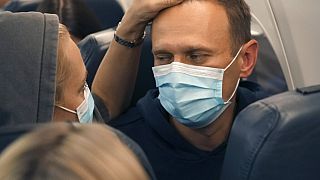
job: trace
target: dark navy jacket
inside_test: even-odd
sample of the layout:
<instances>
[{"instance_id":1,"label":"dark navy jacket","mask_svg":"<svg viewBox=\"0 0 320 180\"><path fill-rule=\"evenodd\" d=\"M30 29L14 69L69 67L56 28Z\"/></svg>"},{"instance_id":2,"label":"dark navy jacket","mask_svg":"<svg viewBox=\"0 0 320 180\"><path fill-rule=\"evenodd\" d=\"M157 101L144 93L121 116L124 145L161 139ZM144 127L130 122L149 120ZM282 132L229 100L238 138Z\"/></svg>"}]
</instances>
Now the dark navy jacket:
<instances>
[{"instance_id":1,"label":"dark navy jacket","mask_svg":"<svg viewBox=\"0 0 320 180\"><path fill-rule=\"evenodd\" d=\"M213 151L203 151L195 147L184 139L173 126L171 126L168 122L169 115L161 105L159 99L157 98L159 93L158 90L150 90L145 97L144 97L138 102L136 107L132 108L126 113L118 118L109 122L110 125L120 130L138 143L142 148L146 154L153 168L158 179L163 180L169 180L188 179L197 180L206 179L210 180L219 179L226 147L226 143L222 144ZM237 92L237 104L236 113L237 113L249 104L266 96L265 95L257 84L250 82L241 82Z\"/></svg>"}]
</instances>

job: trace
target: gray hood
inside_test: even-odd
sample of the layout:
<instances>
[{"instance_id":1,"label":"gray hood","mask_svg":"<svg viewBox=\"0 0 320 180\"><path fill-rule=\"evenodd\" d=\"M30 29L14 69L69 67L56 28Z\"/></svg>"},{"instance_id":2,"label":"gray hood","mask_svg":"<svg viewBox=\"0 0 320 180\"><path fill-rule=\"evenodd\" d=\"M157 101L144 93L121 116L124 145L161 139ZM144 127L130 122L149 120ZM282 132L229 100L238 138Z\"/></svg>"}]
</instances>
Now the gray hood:
<instances>
[{"instance_id":1,"label":"gray hood","mask_svg":"<svg viewBox=\"0 0 320 180\"><path fill-rule=\"evenodd\" d=\"M57 56L58 28L58 19L56 15L51 15L39 13L20 13L0 12L0 127L17 124L35 123L51 121L53 115L55 91L56 60Z\"/></svg>"}]
</instances>

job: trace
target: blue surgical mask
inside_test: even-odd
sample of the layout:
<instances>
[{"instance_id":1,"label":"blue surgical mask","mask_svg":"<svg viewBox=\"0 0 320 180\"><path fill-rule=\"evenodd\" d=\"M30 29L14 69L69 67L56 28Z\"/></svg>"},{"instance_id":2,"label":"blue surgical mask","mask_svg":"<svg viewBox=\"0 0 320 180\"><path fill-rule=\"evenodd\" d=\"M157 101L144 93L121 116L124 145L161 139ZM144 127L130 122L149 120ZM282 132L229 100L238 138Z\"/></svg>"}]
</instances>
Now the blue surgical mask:
<instances>
[{"instance_id":1,"label":"blue surgical mask","mask_svg":"<svg viewBox=\"0 0 320 180\"><path fill-rule=\"evenodd\" d=\"M227 108L231 103L230 101L235 93L239 83L240 78L232 94L227 101L224 101L222 97L223 81L224 73L233 63L237 58L242 48L241 47L234 58L225 69L190 65L177 62L173 62L170 64L157 66L152 68L158 89L159 89L159 99L161 104L172 117L185 126L192 128L201 128L207 126L216 120Z\"/></svg>"},{"instance_id":2,"label":"blue surgical mask","mask_svg":"<svg viewBox=\"0 0 320 180\"><path fill-rule=\"evenodd\" d=\"M80 123L92 123L93 118L94 106L94 100L91 94L89 87L86 85L85 84L84 93L85 98L83 101L77 108L76 111L72 110L71 110L62 106L56 105L58 107L62 109L77 115L78 118Z\"/></svg>"}]
</instances>

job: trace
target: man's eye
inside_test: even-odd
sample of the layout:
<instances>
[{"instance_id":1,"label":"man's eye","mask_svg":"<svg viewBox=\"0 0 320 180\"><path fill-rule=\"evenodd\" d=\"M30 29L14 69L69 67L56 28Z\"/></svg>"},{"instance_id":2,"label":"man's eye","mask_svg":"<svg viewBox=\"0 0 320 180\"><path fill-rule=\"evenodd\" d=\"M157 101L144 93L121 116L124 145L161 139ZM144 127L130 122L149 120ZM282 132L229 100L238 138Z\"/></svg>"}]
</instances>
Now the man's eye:
<instances>
[{"instance_id":1,"label":"man's eye","mask_svg":"<svg viewBox=\"0 0 320 180\"><path fill-rule=\"evenodd\" d=\"M159 61L171 61L172 59L172 55L168 54L158 54L160 55L155 55L155 59Z\"/></svg>"},{"instance_id":2,"label":"man's eye","mask_svg":"<svg viewBox=\"0 0 320 180\"><path fill-rule=\"evenodd\" d=\"M187 55L186 59L192 63L197 64L201 64L205 62L210 56L210 54L198 52L194 53L191 53Z\"/></svg>"},{"instance_id":3,"label":"man's eye","mask_svg":"<svg viewBox=\"0 0 320 180\"><path fill-rule=\"evenodd\" d=\"M202 54L194 53L195 54L191 54L187 57L191 60L194 61L200 61L203 57L203 55Z\"/></svg>"}]
</instances>

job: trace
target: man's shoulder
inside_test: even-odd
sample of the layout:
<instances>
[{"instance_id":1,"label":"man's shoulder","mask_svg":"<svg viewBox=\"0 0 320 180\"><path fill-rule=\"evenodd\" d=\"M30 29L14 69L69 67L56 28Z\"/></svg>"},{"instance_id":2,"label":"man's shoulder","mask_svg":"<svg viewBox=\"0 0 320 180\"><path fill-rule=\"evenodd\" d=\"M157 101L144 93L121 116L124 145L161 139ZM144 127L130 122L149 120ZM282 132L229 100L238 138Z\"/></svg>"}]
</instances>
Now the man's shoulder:
<instances>
[{"instance_id":1,"label":"man's shoulder","mask_svg":"<svg viewBox=\"0 0 320 180\"><path fill-rule=\"evenodd\" d=\"M259 91L263 91L262 86L261 86L257 83L252 81L246 80L242 80L239 85L240 88L244 88L249 90L253 92Z\"/></svg>"},{"instance_id":2,"label":"man's shoulder","mask_svg":"<svg viewBox=\"0 0 320 180\"><path fill-rule=\"evenodd\" d=\"M238 91L237 94L237 100L238 112L240 111L250 104L261 99L268 97L269 95L260 85L254 82L250 81L241 81L239 85Z\"/></svg>"},{"instance_id":3,"label":"man's shoulder","mask_svg":"<svg viewBox=\"0 0 320 180\"><path fill-rule=\"evenodd\" d=\"M242 93L244 95L249 95L257 100L270 96L270 94L257 83L252 81L247 81L247 80L245 81L241 81L239 87L240 94Z\"/></svg>"}]
</instances>

